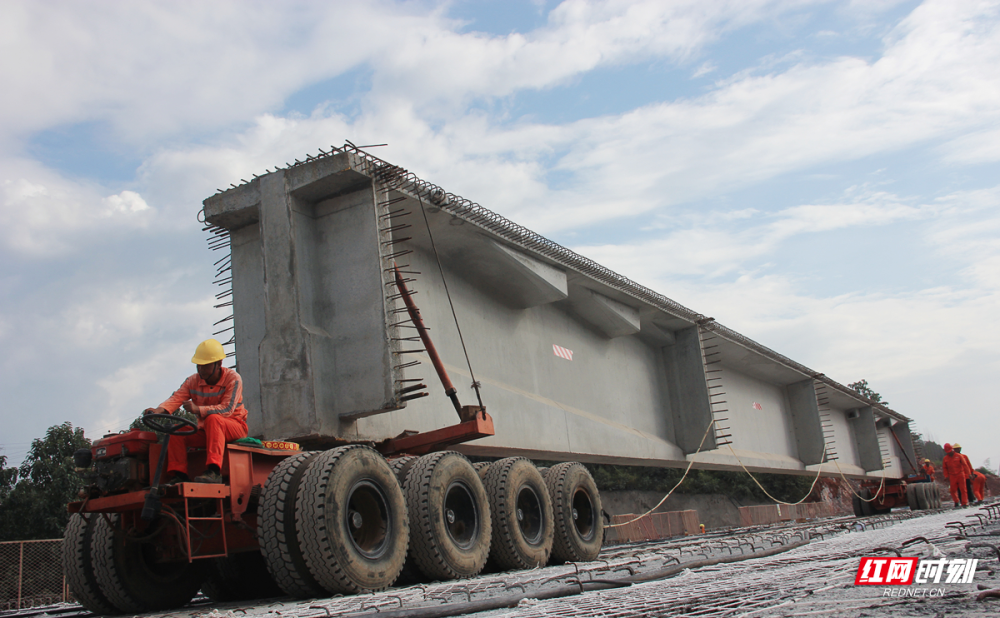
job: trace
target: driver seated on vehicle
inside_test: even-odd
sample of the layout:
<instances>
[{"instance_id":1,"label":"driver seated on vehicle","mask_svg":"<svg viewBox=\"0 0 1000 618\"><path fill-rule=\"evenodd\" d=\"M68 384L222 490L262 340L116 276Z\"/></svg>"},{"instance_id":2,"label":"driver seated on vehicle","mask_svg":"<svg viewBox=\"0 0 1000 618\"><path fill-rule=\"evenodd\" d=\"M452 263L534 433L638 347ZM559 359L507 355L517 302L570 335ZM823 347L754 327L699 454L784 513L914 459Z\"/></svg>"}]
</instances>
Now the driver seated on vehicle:
<instances>
[{"instance_id":1,"label":"driver seated on vehicle","mask_svg":"<svg viewBox=\"0 0 1000 618\"><path fill-rule=\"evenodd\" d=\"M143 414L172 414L182 407L198 417L198 431L190 435L175 435L170 438L167 457L167 473L173 475L168 484L191 481L188 475L187 451L189 447L207 447L207 465L204 473L194 478L194 482L205 483L222 483L221 468L225 443L246 437L248 433L246 422L247 412L243 405L242 380L237 371L221 366L226 356L221 343L214 339L209 339L199 344L191 361L197 365L197 373L187 378L171 397L155 408L147 408Z\"/></svg>"}]
</instances>

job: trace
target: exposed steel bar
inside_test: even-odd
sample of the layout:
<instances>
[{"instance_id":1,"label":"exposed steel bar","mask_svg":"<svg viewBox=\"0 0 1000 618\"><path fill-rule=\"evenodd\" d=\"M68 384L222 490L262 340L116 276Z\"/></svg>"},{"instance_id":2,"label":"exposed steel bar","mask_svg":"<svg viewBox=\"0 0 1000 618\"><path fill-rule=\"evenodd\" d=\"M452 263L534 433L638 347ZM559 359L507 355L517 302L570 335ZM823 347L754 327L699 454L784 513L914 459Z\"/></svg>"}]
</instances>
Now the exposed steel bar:
<instances>
[{"instance_id":1,"label":"exposed steel bar","mask_svg":"<svg viewBox=\"0 0 1000 618\"><path fill-rule=\"evenodd\" d=\"M461 405L457 396L457 390L452 383L422 320L419 310L416 306L406 285L398 266L393 265L397 290L405 305L408 313L425 347L433 366L441 381L446 394L452 402L457 413L461 416Z\"/></svg>"}]
</instances>

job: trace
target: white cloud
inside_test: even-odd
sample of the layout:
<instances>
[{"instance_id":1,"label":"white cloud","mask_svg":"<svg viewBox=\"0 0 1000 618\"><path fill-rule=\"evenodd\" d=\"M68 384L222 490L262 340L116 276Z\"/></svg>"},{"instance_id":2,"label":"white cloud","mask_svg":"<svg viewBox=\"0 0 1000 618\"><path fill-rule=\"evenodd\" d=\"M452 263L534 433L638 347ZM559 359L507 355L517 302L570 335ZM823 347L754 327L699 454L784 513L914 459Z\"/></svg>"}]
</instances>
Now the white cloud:
<instances>
[{"instance_id":1,"label":"white cloud","mask_svg":"<svg viewBox=\"0 0 1000 618\"><path fill-rule=\"evenodd\" d=\"M126 190L114 195L102 197L102 188L93 183L70 180L33 162L20 159L7 159L0 167L0 238L0 248L25 256L50 257L92 244L118 232L139 229L147 226L154 212L138 193Z\"/></svg>"}]
</instances>

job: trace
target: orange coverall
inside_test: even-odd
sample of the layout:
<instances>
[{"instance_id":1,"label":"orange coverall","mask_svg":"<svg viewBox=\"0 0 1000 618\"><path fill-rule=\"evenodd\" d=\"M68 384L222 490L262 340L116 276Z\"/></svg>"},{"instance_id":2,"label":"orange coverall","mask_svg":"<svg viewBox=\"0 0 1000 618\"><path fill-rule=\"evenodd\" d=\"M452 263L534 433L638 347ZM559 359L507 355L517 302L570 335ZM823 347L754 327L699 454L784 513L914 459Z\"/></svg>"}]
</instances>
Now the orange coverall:
<instances>
[{"instance_id":1,"label":"orange coverall","mask_svg":"<svg viewBox=\"0 0 1000 618\"><path fill-rule=\"evenodd\" d=\"M963 453L959 452L959 454L965 462L967 468L966 479L967 492L969 496L970 502L973 498L973 486L972 482L975 474L975 471L968 456Z\"/></svg>"},{"instance_id":2,"label":"orange coverall","mask_svg":"<svg viewBox=\"0 0 1000 618\"><path fill-rule=\"evenodd\" d=\"M922 468L924 473L927 475L927 480L932 483L934 479L935 469L932 463L925 463Z\"/></svg>"},{"instance_id":3,"label":"orange coverall","mask_svg":"<svg viewBox=\"0 0 1000 618\"><path fill-rule=\"evenodd\" d=\"M973 491L977 500L981 501L984 499L985 491L986 477L982 472L975 471L973 481Z\"/></svg>"},{"instance_id":4,"label":"orange coverall","mask_svg":"<svg viewBox=\"0 0 1000 618\"><path fill-rule=\"evenodd\" d=\"M190 400L202 409L202 413L208 415L198 421L199 431L191 436L172 436L169 443L167 471L187 474L187 447L207 447L207 464L215 464L221 468L225 443L245 437L248 432L246 421L247 413L242 400L242 380L237 371L221 366L222 375L215 385L208 384L196 373L186 379L179 389L160 406L172 414L178 410L184 402Z\"/></svg>"},{"instance_id":5,"label":"orange coverall","mask_svg":"<svg viewBox=\"0 0 1000 618\"><path fill-rule=\"evenodd\" d=\"M966 485L967 471L967 465L961 454L954 451L945 454L942 463L943 474L945 479L949 481L950 485L950 492L954 503L959 504L959 498L961 498L961 505L968 506L968 497Z\"/></svg>"}]
</instances>

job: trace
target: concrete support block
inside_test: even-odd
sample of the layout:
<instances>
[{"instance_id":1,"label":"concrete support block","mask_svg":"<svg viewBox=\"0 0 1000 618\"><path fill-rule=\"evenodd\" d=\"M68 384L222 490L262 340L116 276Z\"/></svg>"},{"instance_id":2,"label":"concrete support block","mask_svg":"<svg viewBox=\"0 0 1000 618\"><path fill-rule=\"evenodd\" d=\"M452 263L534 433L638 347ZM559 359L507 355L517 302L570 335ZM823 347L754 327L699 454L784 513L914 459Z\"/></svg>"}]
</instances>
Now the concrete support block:
<instances>
[{"instance_id":1,"label":"concrete support block","mask_svg":"<svg viewBox=\"0 0 1000 618\"><path fill-rule=\"evenodd\" d=\"M609 338L614 338L637 334L641 329L639 310L591 290L583 290L581 296L573 300L576 312L599 331Z\"/></svg>"},{"instance_id":2,"label":"concrete support block","mask_svg":"<svg viewBox=\"0 0 1000 618\"><path fill-rule=\"evenodd\" d=\"M883 466L873 408L868 406L850 410L848 416L849 424L853 433L860 467L868 472L882 470Z\"/></svg>"},{"instance_id":3,"label":"concrete support block","mask_svg":"<svg viewBox=\"0 0 1000 618\"><path fill-rule=\"evenodd\" d=\"M897 450L902 443L902 466L904 474L915 474L920 473L921 462L917 461L916 455L913 444L909 422L901 421L892 425L892 432L896 439L892 440ZM900 444L895 444L897 438Z\"/></svg>"},{"instance_id":4,"label":"concrete support block","mask_svg":"<svg viewBox=\"0 0 1000 618\"><path fill-rule=\"evenodd\" d=\"M503 280L498 291L502 292L509 305L521 308L527 308L558 301L568 298L567 273L505 245L484 237L483 241L492 251L500 266L503 274Z\"/></svg>"},{"instance_id":5,"label":"concrete support block","mask_svg":"<svg viewBox=\"0 0 1000 618\"><path fill-rule=\"evenodd\" d=\"M825 446L813 379L808 379L788 385L786 389L799 458L805 466L823 463Z\"/></svg>"},{"instance_id":6,"label":"concrete support block","mask_svg":"<svg viewBox=\"0 0 1000 618\"><path fill-rule=\"evenodd\" d=\"M675 442L686 455L699 451L699 446L707 428L713 419L708 391L700 338L697 325L676 331L674 344L663 348L667 382L673 418ZM712 450L716 448L715 431L710 431L701 450Z\"/></svg>"}]
</instances>

